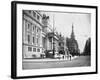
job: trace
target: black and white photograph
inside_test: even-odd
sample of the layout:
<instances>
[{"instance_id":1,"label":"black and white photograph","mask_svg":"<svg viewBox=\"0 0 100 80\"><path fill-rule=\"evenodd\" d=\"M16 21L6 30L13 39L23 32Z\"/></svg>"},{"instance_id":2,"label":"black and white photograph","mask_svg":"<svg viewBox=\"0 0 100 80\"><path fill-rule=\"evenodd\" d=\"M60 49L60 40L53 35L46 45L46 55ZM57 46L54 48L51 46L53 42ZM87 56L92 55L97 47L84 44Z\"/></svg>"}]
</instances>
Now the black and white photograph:
<instances>
[{"instance_id":1,"label":"black and white photograph","mask_svg":"<svg viewBox=\"0 0 100 80\"><path fill-rule=\"evenodd\" d=\"M91 66L91 14L87 13L77 13L71 12L73 13L63 12L51 12L47 11L31 10L23 10L23 22L22 35L23 39L22 43L23 59L22 65L23 69L35 69L50 68L54 68L71 67L78 67Z\"/></svg>"},{"instance_id":2,"label":"black and white photograph","mask_svg":"<svg viewBox=\"0 0 100 80\"><path fill-rule=\"evenodd\" d=\"M26 78L33 77L31 78L38 77L59 76L73 75L88 74L96 74L97 72L97 6L77 5L58 4L46 3L22 2L18 2L14 1L16 2L12 2L12 78Z\"/></svg>"}]
</instances>

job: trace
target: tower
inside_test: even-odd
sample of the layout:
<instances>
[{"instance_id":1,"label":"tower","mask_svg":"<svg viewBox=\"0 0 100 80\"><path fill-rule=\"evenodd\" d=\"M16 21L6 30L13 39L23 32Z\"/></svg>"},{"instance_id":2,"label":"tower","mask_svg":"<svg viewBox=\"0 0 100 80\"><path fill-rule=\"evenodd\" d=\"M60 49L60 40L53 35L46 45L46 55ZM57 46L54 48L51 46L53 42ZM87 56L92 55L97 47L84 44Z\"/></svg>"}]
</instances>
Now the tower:
<instances>
[{"instance_id":1,"label":"tower","mask_svg":"<svg viewBox=\"0 0 100 80\"><path fill-rule=\"evenodd\" d=\"M74 31L74 27L72 23L72 28L71 39L75 39Z\"/></svg>"},{"instance_id":2,"label":"tower","mask_svg":"<svg viewBox=\"0 0 100 80\"><path fill-rule=\"evenodd\" d=\"M74 31L74 27L72 23L72 29L71 36L68 40L67 38L67 42L68 50L69 50L71 55L74 56L75 55L79 55L79 50L77 40L75 38Z\"/></svg>"}]
</instances>

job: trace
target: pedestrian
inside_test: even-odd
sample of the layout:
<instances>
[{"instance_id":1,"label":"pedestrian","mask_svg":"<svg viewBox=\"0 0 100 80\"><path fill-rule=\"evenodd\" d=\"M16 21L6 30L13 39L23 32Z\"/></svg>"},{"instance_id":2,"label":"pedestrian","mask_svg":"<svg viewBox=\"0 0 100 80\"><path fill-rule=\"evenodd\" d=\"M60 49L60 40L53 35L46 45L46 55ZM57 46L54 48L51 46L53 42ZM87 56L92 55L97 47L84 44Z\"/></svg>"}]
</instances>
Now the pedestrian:
<instances>
[{"instance_id":1,"label":"pedestrian","mask_svg":"<svg viewBox=\"0 0 100 80\"><path fill-rule=\"evenodd\" d=\"M71 54L70 56L70 62L71 60Z\"/></svg>"},{"instance_id":2,"label":"pedestrian","mask_svg":"<svg viewBox=\"0 0 100 80\"><path fill-rule=\"evenodd\" d=\"M63 54L63 58L64 60L64 56Z\"/></svg>"}]
</instances>

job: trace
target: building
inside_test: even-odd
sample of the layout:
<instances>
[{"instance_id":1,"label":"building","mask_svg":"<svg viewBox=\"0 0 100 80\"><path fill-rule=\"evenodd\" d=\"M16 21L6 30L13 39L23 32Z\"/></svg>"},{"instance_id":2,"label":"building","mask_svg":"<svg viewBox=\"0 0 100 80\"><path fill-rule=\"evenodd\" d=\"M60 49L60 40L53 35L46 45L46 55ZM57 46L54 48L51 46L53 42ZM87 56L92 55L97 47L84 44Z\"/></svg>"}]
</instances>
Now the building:
<instances>
[{"instance_id":1,"label":"building","mask_svg":"<svg viewBox=\"0 0 100 80\"><path fill-rule=\"evenodd\" d=\"M22 47L23 51L22 49L23 53L23 57L24 59L27 58L40 58L47 53L44 52L46 51L50 51L48 50L55 51L60 52L58 51L62 49L63 51L64 49L64 37L62 37L62 36L58 34L59 33L53 30L55 29L52 29L52 27L49 22L49 18L50 20L49 16L45 15L46 14L39 12L41 11L31 10L23 10L23 18L22 31L23 29L22 33L23 37L22 35L22 45L23 49ZM53 54L54 56L54 53Z\"/></svg>"},{"instance_id":2,"label":"building","mask_svg":"<svg viewBox=\"0 0 100 80\"><path fill-rule=\"evenodd\" d=\"M67 46L69 51L72 56L77 55L79 55L79 50L77 40L75 39L74 30L74 26L72 24L72 30L71 37L66 39L66 46Z\"/></svg>"},{"instance_id":3,"label":"building","mask_svg":"<svg viewBox=\"0 0 100 80\"><path fill-rule=\"evenodd\" d=\"M45 14L43 14L43 18L42 21L44 25L44 27L42 28L43 30L42 29L43 37L42 37L43 39L42 39L42 42L43 42L43 50L48 52L48 51L58 51L58 40L59 40L57 32L54 31L54 28L52 29L52 26L49 24L49 16L46 16ZM46 53L47 55L48 53ZM48 56L49 57L50 55ZM54 26L53 27L54 27ZM53 54L53 53L52 53ZM52 56L53 56L53 55Z\"/></svg>"},{"instance_id":4,"label":"building","mask_svg":"<svg viewBox=\"0 0 100 80\"><path fill-rule=\"evenodd\" d=\"M64 54L64 46L65 48L64 43L65 45L64 41L64 37L60 34L59 37L59 41L58 42L59 46L58 50L59 54Z\"/></svg>"},{"instance_id":5,"label":"building","mask_svg":"<svg viewBox=\"0 0 100 80\"><path fill-rule=\"evenodd\" d=\"M22 32L23 38L22 42L23 48L23 58L29 58L40 57L41 55L39 54L42 54L42 47L43 49L42 42L42 26L43 28L42 19L42 15L37 11L27 10L23 10L23 25L22 26L23 30L22 28L23 32L22 30L23 34Z\"/></svg>"},{"instance_id":6,"label":"building","mask_svg":"<svg viewBox=\"0 0 100 80\"><path fill-rule=\"evenodd\" d=\"M51 25L50 27L49 20L49 16L47 16L44 14L43 13L42 22L44 26L42 28L42 39L43 51L47 50L51 50L52 48L52 40L50 40L50 37L49 39L48 34L52 32Z\"/></svg>"},{"instance_id":7,"label":"building","mask_svg":"<svg viewBox=\"0 0 100 80\"><path fill-rule=\"evenodd\" d=\"M45 16L47 15L41 13L41 12L33 10L23 10L23 22L22 29L23 27L22 31L23 29L22 33L23 37L22 38L23 54L23 58L25 59L26 58L40 58L43 54L44 56L44 51L47 50L53 50L55 44L55 50L59 49L58 48L57 45L58 47L58 39L55 33L53 31L53 29L51 29L51 27L48 20L49 20L49 16ZM53 33L55 34L53 36Z\"/></svg>"}]
</instances>

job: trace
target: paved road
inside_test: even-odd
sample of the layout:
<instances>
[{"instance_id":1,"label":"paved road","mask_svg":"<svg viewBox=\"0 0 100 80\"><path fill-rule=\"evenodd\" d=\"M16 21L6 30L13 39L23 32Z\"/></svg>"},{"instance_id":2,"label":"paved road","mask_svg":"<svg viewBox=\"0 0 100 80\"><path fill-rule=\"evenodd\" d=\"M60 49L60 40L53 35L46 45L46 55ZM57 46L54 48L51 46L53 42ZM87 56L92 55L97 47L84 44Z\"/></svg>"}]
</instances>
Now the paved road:
<instances>
[{"instance_id":1,"label":"paved road","mask_svg":"<svg viewBox=\"0 0 100 80\"><path fill-rule=\"evenodd\" d=\"M37 61L33 62L35 61L29 61L31 62L27 61L29 62L25 61L23 63L23 69L39 69L43 68L41 69L46 68L56 68L69 67L77 67L86 66L90 66L91 64L90 56L81 56L79 57L78 57L70 61L68 60L66 60L62 61L64 60L59 61L61 60L55 61L43 61L35 62Z\"/></svg>"}]
</instances>

